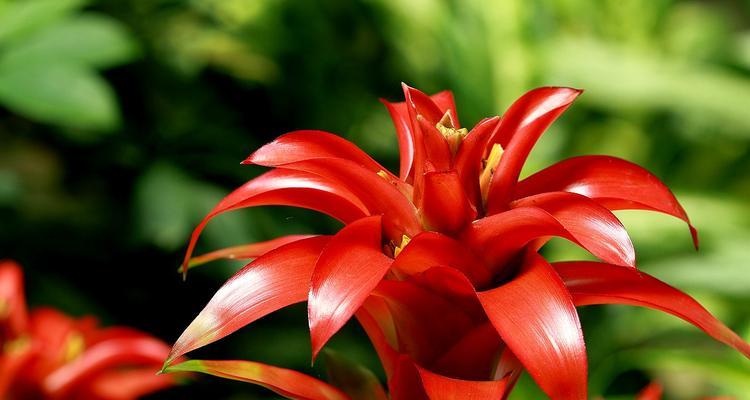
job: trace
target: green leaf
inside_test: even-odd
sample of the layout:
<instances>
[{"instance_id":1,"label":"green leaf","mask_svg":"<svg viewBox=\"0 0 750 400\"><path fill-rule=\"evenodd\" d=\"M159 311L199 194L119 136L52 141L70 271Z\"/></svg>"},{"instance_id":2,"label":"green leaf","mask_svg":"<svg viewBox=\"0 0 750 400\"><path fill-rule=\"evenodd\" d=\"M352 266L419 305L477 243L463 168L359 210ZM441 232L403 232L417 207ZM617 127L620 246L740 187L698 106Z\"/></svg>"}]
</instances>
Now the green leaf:
<instances>
[{"instance_id":1,"label":"green leaf","mask_svg":"<svg viewBox=\"0 0 750 400\"><path fill-rule=\"evenodd\" d=\"M323 353L328 377L328 382L348 394L352 399L371 400L386 400L387 396L380 382L373 372L361 365L353 362L340 355L338 352L328 349L324 349Z\"/></svg>"},{"instance_id":2,"label":"green leaf","mask_svg":"<svg viewBox=\"0 0 750 400\"><path fill-rule=\"evenodd\" d=\"M124 63L134 58L138 52L138 47L134 39L125 27L117 21L103 15L90 13L75 16L50 25L31 34L21 42L13 46L2 56L4 61L13 64L20 62L49 64L54 63L81 64L99 68L106 68Z\"/></svg>"},{"instance_id":3,"label":"green leaf","mask_svg":"<svg viewBox=\"0 0 750 400\"><path fill-rule=\"evenodd\" d=\"M62 18L87 4L89 0L26 0L22 1L16 1L5 4L0 4L0 45L5 45L13 41L21 38L25 35Z\"/></svg>"},{"instance_id":4,"label":"green leaf","mask_svg":"<svg viewBox=\"0 0 750 400\"><path fill-rule=\"evenodd\" d=\"M120 117L115 97L110 86L92 70L79 66L51 63L33 63L17 62L15 63L1 63L0 68L0 102L10 109L31 119L72 128L102 131L112 130L120 124Z\"/></svg>"}]
</instances>

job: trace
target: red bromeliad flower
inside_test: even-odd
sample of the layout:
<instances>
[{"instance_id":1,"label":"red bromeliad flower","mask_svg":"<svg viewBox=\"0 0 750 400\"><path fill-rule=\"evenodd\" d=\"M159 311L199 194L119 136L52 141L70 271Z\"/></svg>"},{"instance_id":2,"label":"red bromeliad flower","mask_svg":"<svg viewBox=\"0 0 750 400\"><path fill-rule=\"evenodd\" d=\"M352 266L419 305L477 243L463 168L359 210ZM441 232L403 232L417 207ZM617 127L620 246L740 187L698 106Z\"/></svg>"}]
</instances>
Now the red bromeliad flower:
<instances>
[{"instance_id":1,"label":"red bromeliad flower","mask_svg":"<svg viewBox=\"0 0 750 400\"><path fill-rule=\"evenodd\" d=\"M229 280L179 338L165 364L190 351L207 345L272 312L295 303L307 301L313 358L352 315L363 325L384 365L391 399L493 399L506 397L524 368L552 399L587 399L587 358L576 306L617 303L654 308L678 316L750 357L750 347L687 295L636 269L634 249L624 227L610 210L637 209L662 212L687 221L697 247L696 233L675 197L654 175L627 161L607 156L585 156L564 160L519 182L519 173L537 139L582 91L548 86L530 91L513 104L503 116L484 119L469 131L460 126L450 91L430 96L404 85L405 103L385 103L396 127L400 149L400 173L395 176L349 141L322 131L296 131L282 136L253 153L243 163L274 167L224 198L194 231L182 269L220 257L257 258ZM334 236L290 237L222 250L191 260L191 254L202 229L210 219L226 211L261 205L295 206L320 211L346 224ZM257 363L234 361L190 361L170 369L198 371L262 384L288 397L306 399L365 398L346 387L338 388L298 373ZM536 252L552 237L562 237L589 251L601 261L549 263ZM371 390L367 398L386 398L383 389Z\"/></svg>"},{"instance_id":2,"label":"red bromeliad flower","mask_svg":"<svg viewBox=\"0 0 750 400\"><path fill-rule=\"evenodd\" d=\"M158 367L169 352L169 347L163 342L137 330L119 327L100 329L93 318L74 319L51 308L39 308L27 313L24 294L22 269L14 262L0 260L0 398L8 400L54 399L99 400L130 400L173 385L176 379L171 376L157 376Z\"/></svg>"}]
</instances>

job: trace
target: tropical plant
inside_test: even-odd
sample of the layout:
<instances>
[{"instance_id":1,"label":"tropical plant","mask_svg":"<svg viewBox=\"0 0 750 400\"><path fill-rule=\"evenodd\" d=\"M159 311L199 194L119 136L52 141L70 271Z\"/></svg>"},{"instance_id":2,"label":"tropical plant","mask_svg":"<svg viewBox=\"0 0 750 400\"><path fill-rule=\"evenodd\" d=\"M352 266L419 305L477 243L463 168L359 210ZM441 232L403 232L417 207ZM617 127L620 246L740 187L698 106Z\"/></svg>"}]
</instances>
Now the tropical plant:
<instances>
[{"instance_id":1,"label":"tropical plant","mask_svg":"<svg viewBox=\"0 0 750 400\"><path fill-rule=\"evenodd\" d=\"M361 386L350 387L343 379L338 387L286 370L254 362L193 360L171 366L178 357L222 338L265 315L292 304L307 301L313 360L332 336L354 315L366 331L383 364L391 399L478 399L507 397L524 369L552 399L586 399L588 370L585 346L576 307L595 304L626 304L652 308L675 315L750 357L750 346L687 295L636 268L635 251L626 230L612 210L632 209L657 211L687 222L697 248L697 234L676 198L654 175L628 161L603 155L569 158L519 181L521 170L536 141L582 92L578 89L547 86L527 92L500 117L486 118L469 130L461 127L450 91L430 96L404 85L405 103L385 103L395 124L400 150L400 172L394 175L349 141L322 131L295 131L282 136L251 154L243 163L275 168L240 187L221 201L193 232L182 269L219 257L257 258L228 281L181 335L164 364L167 371L196 371L262 384L287 397L309 399L363 398ZM197 259L190 258L201 231L211 219L227 211L262 205L296 206L322 212L346 224L335 236L285 237L268 242L220 251ZM601 260L548 263L538 252L552 236L566 239ZM375 382L370 381L369 398L385 398L385 391Z\"/></svg>"}]
</instances>

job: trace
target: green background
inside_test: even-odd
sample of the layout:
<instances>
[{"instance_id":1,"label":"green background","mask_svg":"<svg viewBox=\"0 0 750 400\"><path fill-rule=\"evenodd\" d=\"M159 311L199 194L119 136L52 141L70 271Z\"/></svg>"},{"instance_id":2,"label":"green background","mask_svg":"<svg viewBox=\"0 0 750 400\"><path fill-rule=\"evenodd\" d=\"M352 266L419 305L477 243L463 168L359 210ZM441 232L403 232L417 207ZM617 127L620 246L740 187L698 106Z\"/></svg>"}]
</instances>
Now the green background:
<instances>
[{"instance_id":1,"label":"green background","mask_svg":"<svg viewBox=\"0 0 750 400\"><path fill-rule=\"evenodd\" d=\"M15 258L26 267L29 302L56 306L75 315L96 314L107 324L125 324L147 330L171 343L239 263L224 262L198 269L184 284L175 272L191 229L222 195L262 171L238 163L255 148L284 132L303 128L327 130L348 137L390 168L398 165L394 130L378 97L399 100L401 80L428 92L453 89L463 124L470 126L483 117L500 114L520 94L539 85L567 85L587 90L543 138L529 160L527 174L570 155L609 153L646 166L673 188L701 233L701 251L693 252L685 224L667 217L636 212L618 212L633 236L640 268L694 295L727 324L750 340L750 1L588 0L412 0L310 1L288 0L0 0L0 257ZM669 399L687 399L720 394L750 400L750 363L677 319L648 310L607 305L581 311L590 360L590 395L627 398L653 379L665 384ZM311 370L304 307L292 307L201 351L195 357L259 360L323 375L319 367ZM210 224L198 251L271 238L285 233L334 232L338 224L313 213L285 208L266 208L235 212ZM153 396L157 398L261 399L271 395L263 389L209 378ZM331 347L383 374L360 329L352 324L333 340ZM556 241L545 252L554 261L582 255L574 247ZM533 383L525 376L513 398L541 398Z\"/></svg>"}]
</instances>

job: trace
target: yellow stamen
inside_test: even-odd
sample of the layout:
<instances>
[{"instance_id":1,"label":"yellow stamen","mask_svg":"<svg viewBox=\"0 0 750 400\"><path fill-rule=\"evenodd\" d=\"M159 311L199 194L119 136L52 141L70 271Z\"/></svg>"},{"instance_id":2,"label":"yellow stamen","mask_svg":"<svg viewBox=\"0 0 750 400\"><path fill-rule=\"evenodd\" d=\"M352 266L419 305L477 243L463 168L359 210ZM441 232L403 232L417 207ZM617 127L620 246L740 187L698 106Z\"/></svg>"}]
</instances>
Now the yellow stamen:
<instances>
[{"instance_id":1,"label":"yellow stamen","mask_svg":"<svg viewBox=\"0 0 750 400\"><path fill-rule=\"evenodd\" d=\"M83 337L79 334L74 332L69 335L64 346L64 351L63 355L65 362L69 362L77 358L85 349L85 342Z\"/></svg>"},{"instance_id":2,"label":"yellow stamen","mask_svg":"<svg viewBox=\"0 0 750 400\"><path fill-rule=\"evenodd\" d=\"M6 299L0 298L0 320L4 320L5 319L9 316L10 312L10 303Z\"/></svg>"},{"instance_id":3,"label":"yellow stamen","mask_svg":"<svg viewBox=\"0 0 750 400\"><path fill-rule=\"evenodd\" d=\"M389 181L390 180L388 174L383 170L381 170L377 172L378 173L376 174L387 181Z\"/></svg>"},{"instance_id":4,"label":"yellow stamen","mask_svg":"<svg viewBox=\"0 0 750 400\"><path fill-rule=\"evenodd\" d=\"M485 160L482 172L480 178L480 185L483 202L486 203L490 184L493 176L501 159L504 150L500 144L494 144L490 152L489 157Z\"/></svg>"},{"instance_id":5,"label":"yellow stamen","mask_svg":"<svg viewBox=\"0 0 750 400\"><path fill-rule=\"evenodd\" d=\"M394 257L397 257L403 249L407 246L411 239L411 238L406 235L402 235L402 237L400 245L394 247Z\"/></svg>"},{"instance_id":6,"label":"yellow stamen","mask_svg":"<svg viewBox=\"0 0 750 400\"><path fill-rule=\"evenodd\" d=\"M4 344L2 349L4 354L8 354L11 355L20 353L26 350L30 345L30 341L29 337L25 336L21 336Z\"/></svg>"},{"instance_id":7,"label":"yellow stamen","mask_svg":"<svg viewBox=\"0 0 750 400\"><path fill-rule=\"evenodd\" d=\"M467 136L468 132L467 128L455 129L450 110L448 110L436 125L436 127L446 140L448 142L451 152L455 155L464 138Z\"/></svg>"}]
</instances>

